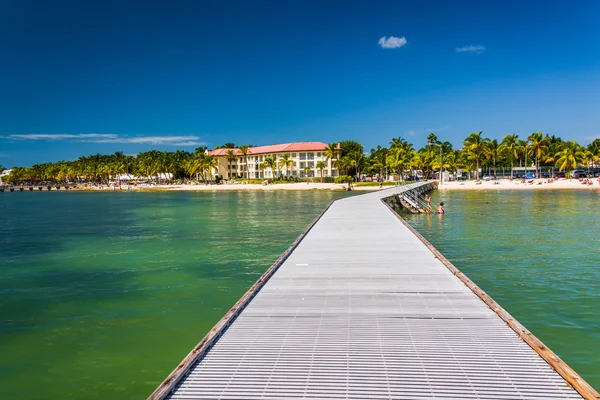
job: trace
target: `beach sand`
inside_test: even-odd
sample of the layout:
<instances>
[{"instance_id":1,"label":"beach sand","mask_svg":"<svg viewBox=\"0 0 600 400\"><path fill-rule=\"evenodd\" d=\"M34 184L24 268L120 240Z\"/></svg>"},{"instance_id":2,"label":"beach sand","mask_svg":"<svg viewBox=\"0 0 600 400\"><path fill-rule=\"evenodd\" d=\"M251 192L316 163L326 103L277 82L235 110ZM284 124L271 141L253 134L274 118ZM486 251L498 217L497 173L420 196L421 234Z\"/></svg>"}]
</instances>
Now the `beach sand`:
<instances>
[{"instance_id":1,"label":"beach sand","mask_svg":"<svg viewBox=\"0 0 600 400\"><path fill-rule=\"evenodd\" d=\"M344 191L348 185L342 184L310 182L312 183L290 183L265 185L259 184L217 184L208 185L204 184L170 185L150 185L144 184L130 187L130 190L147 191L209 191L213 192L220 191L274 191L285 190L292 191L323 190ZM575 179L560 179L548 184L548 179L536 179L531 183L523 183L518 179L511 180L503 179L496 181L482 181L478 183L474 181L465 181L445 182L437 188L443 190L561 190L577 189L584 190L600 190L600 185L596 177L591 185L585 185ZM382 190L377 186L358 186L354 185L352 191L367 191ZM113 188L105 185L102 189L95 187L79 188L79 190L92 190L113 191ZM127 185L123 184L121 190L124 191L128 190ZM391 188L395 186L384 186L383 189Z\"/></svg>"},{"instance_id":2,"label":"beach sand","mask_svg":"<svg viewBox=\"0 0 600 400\"><path fill-rule=\"evenodd\" d=\"M214 184L208 185L204 184L170 185L151 185L143 184L134 186L130 186L130 190L145 191L241 191L273 191L284 190L295 191L318 190L344 191L348 185L344 184L324 183L312 182L310 183L292 183L264 185L260 184ZM378 186L357 186L353 185L352 191L366 191L379 190ZM112 187L104 185L102 189L98 187L92 187L80 188L80 190L92 190L113 191ZM129 189L124 183L121 187L121 192ZM394 186L384 186L385 189Z\"/></svg>"},{"instance_id":3,"label":"beach sand","mask_svg":"<svg viewBox=\"0 0 600 400\"><path fill-rule=\"evenodd\" d=\"M576 179L559 179L548 184L548 179L537 179L533 180L533 184L527 182L523 184L520 179L508 180L510 179L503 179L496 181L482 181L478 184L474 181L465 181L445 182L437 188L441 190L553 190L562 189L567 190L571 189L590 190L599 190L600 186L597 178L593 178L593 185L586 185Z\"/></svg>"}]
</instances>

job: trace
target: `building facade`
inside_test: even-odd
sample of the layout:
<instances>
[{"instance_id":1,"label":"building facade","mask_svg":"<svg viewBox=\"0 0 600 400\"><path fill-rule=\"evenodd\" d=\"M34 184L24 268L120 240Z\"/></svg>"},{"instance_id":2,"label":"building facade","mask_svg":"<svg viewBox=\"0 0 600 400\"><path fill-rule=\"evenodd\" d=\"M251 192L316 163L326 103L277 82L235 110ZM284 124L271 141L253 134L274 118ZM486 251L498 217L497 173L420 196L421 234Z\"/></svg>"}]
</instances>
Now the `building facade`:
<instances>
[{"instance_id":1,"label":"building facade","mask_svg":"<svg viewBox=\"0 0 600 400\"><path fill-rule=\"evenodd\" d=\"M338 176L338 171L333 165L335 160L327 159L324 151L328 144L318 142L300 142L265 146L251 147L246 155L242 155L238 148L233 149L223 148L207 152L218 159L218 167L213 170L213 174L220 175L226 179L238 177L242 178L269 179L283 176L294 177L321 177L321 170L318 166L323 166L322 171L323 178L329 176L334 177ZM268 166L271 159L274 163L272 167ZM233 152L233 158L229 152Z\"/></svg>"}]
</instances>

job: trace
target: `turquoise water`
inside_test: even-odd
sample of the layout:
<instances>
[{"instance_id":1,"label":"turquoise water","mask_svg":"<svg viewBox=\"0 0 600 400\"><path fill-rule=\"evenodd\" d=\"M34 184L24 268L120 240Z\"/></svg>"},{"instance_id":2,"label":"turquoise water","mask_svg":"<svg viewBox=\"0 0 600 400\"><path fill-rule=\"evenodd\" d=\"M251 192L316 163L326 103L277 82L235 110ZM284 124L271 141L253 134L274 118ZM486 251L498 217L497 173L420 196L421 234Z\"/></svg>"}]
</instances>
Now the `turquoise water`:
<instances>
[{"instance_id":1,"label":"turquoise water","mask_svg":"<svg viewBox=\"0 0 600 400\"><path fill-rule=\"evenodd\" d=\"M598 237L600 230L600 191L533 191L480 191L436 192L432 197L432 204L445 203L446 215L405 215L406 219L449 260L556 353L595 388L600 390L600 241Z\"/></svg>"},{"instance_id":2,"label":"turquoise water","mask_svg":"<svg viewBox=\"0 0 600 400\"><path fill-rule=\"evenodd\" d=\"M332 199L346 196L343 192L308 191L303 192L157 193L83 193L61 192L5 193L0 196L0 380L2 398L36 399L44 398L99 399L146 398L195 345Z\"/></svg>"},{"instance_id":3,"label":"turquoise water","mask_svg":"<svg viewBox=\"0 0 600 400\"><path fill-rule=\"evenodd\" d=\"M77 193L57 192L5 193L0 196L0 380L3 398L129 399L146 397L331 200L346 193L312 192L171 193ZM598 235L600 224L598 192L503 192L435 193L433 201L445 200L447 213L441 221L437 216L407 217L449 259L597 388L600 388L600 289Z\"/></svg>"}]
</instances>

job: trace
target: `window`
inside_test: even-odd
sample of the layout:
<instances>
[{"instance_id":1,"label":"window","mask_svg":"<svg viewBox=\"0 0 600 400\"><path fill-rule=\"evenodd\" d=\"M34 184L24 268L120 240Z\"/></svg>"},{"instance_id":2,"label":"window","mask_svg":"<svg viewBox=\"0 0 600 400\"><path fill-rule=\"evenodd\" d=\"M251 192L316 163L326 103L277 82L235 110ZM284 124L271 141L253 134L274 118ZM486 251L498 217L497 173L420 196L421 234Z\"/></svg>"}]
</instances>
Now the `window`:
<instances>
[{"instance_id":1,"label":"window","mask_svg":"<svg viewBox=\"0 0 600 400\"><path fill-rule=\"evenodd\" d=\"M277 154L277 159L281 158L282 154L277 153L279 154Z\"/></svg>"},{"instance_id":2,"label":"window","mask_svg":"<svg viewBox=\"0 0 600 400\"><path fill-rule=\"evenodd\" d=\"M296 157L296 153L291 153L291 157L294 158Z\"/></svg>"},{"instance_id":3,"label":"window","mask_svg":"<svg viewBox=\"0 0 600 400\"><path fill-rule=\"evenodd\" d=\"M292 171L292 176L296 177L297 175L297 171L295 170Z\"/></svg>"},{"instance_id":4,"label":"window","mask_svg":"<svg viewBox=\"0 0 600 400\"><path fill-rule=\"evenodd\" d=\"M306 153L299 153L299 156L300 160L306 160Z\"/></svg>"},{"instance_id":5,"label":"window","mask_svg":"<svg viewBox=\"0 0 600 400\"><path fill-rule=\"evenodd\" d=\"M301 170L305 168L306 164L305 162L300 162L300 168Z\"/></svg>"},{"instance_id":6,"label":"window","mask_svg":"<svg viewBox=\"0 0 600 400\"><path fill-rule=\"evenodd\" d=\"M308 164L309 168L313 169L314 167L314 162L308 162Z\"/></svg>"},{"instance_id":7,"label":"window","mask_svg":"<svg viewBox=\"0 0 600 400\"><path fill-rule=\"evenodd\" d=\"M317 152L317 158L320 158L322 154L321 152Z\"/></svg>"},{"instance_id":8,"label":"window","mask_svg":"<svg viewBox=\"0 0 600 400\"><path fill-rule=\"evenodd\" d=\"M261 156L263 155L259 156L259 161L261 161L262 163L263 159L263 156Z\"/></svg>"},{"instance_id":9,"label":"window","mask_svg":"<svg viewBox=\"0 0 600 400\"><path fill-rule=\"evenodd\" d=\"M308 159L310 160L314 160L315 156L314 152L310 152L312 153L308 153Z\"/></svg>"}]
</instances>

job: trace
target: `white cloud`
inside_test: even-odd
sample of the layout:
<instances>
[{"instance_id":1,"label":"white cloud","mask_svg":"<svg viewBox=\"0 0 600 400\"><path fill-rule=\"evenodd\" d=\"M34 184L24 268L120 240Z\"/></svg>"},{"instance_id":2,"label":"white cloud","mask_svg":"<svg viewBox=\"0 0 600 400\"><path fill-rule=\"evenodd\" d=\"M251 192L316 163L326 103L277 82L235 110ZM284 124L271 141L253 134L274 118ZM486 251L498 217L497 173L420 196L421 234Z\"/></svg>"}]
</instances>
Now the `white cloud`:
<instances>
[{"instance_id":1,"label":"white cloud","mask_svg":"<svg viewBox=\"0 0 600 400\"><path fill-rule=\"evenodd\" d=\"M114 134L99 134L92 133L88 134L14 134L2 137L6 139L33 140L54 140L77 139L84 139L115 138L118 136Z\"/></svg>"},{"instance_id":2,"label":"white cloud","mask_svg":"<svg viewBox=\"0 0 600 400\"><path fill-rule=\"evenodd\" d=\"M451 126L449 125L444 125L446 126L435 128L429 128L425 130L425 133L436 133L447 129Z\"/></svg>"},{"instance_id":3,"label":"white cloud","mask_svg":"<svg viewBox=\"0 0 600 400\"><path fill-rule=\"evenodd\" d=\"M198 141L199 137L197 136L136 136L134 137L117 137L80 140L80 141L99 143L116 143L139 144L171 145L177 145L190 146L204 144L206 144Z\"/></svg>"},{"instance_id":4,"label":"white cloud","mask_svg":"<svg viewBox=\"0 0 600 400\"><path fill-rule=\"evenodd\" d=\"M91 133L89 134L14 134L6 136L0 136L0 139L29 140L49 141L66 140L74 142L103 143L143 144L163 145L184 146L194 146L205 145L206 143L199 141L199 136L121 136L114 134L101 134Z\"/></svg>"},{"instance_id":5,"label":"white cloud","mask_svg":"<svg viewBox=\"0 0 600 400\"><path fill-rule=\"evenodd\" d=\"M409 131L405 131L404 134L406 135L413 136L415 135L415 131L413 130L407 130Z\"/></svg>"},{"instance_id":6,"label":"white cloud","mask_svg":"<svg viewBox=\"0 0 600 400\"><path fill-rule=\"evenodd\" d=\"M379 39L378 43L381 47L386 49L391 48L399 48L407 44L407 40L403 37L398 37L390 36L389 38L385 36L384 36Z\"/></svg>"},{"instance_id":7,"label":"white cloud","mask_svg":"<svg viewBox=\"0 0 600 400\"><path fill-rule=\"evenodd\" d=\"M475 52L478 54L480 54L486 50L486 47L485 47L481 45L467 45L469 46L458 47L456 48L456 52Z\"/></svg>"}]
</instances>

